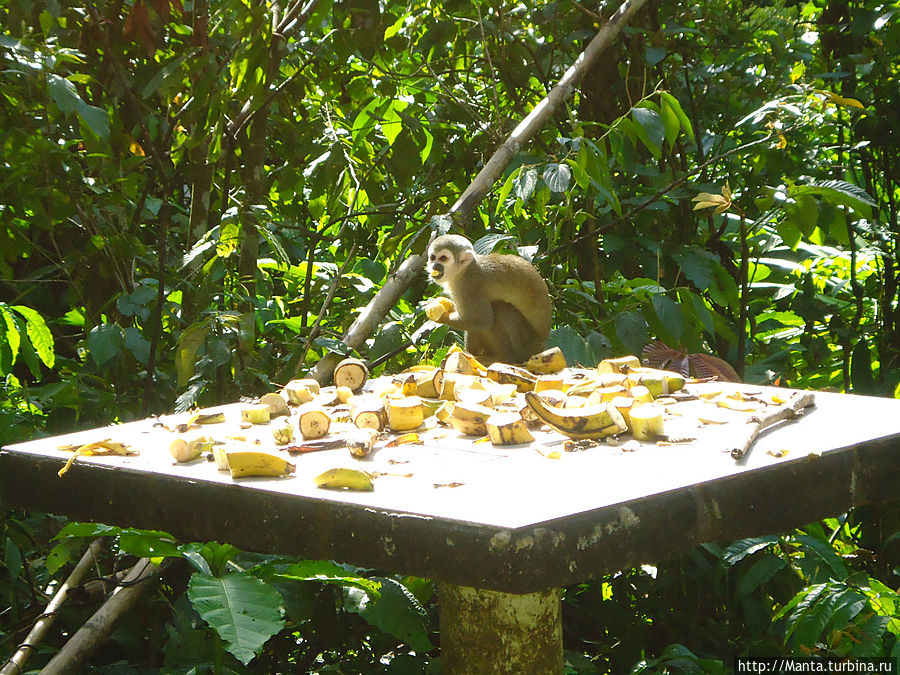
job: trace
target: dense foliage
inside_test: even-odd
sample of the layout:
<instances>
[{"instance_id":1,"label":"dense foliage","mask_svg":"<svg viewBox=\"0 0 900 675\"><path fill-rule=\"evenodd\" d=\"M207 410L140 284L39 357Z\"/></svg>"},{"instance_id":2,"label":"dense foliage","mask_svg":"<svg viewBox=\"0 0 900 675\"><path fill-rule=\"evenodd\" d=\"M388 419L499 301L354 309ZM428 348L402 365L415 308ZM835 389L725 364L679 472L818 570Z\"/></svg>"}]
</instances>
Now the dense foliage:
<instances>
[{"instance_id":1,"label":"dense foliage","mask_svg":"<svg viewBox=\"0 0 900 675\"><path fill-rule=\"evenodd\" d=\"M289 4L234 0L84 2L10 0L0 9L0 443L255 395L308 370L339 338L405 255L424 248L427 236L504 137L547 92L614 8L547 0L517 3L320 0ZM518 156L463 230L486 247L516 247L534 260L549 282L555 303L554 343L586 366L610 354L637 353L654 338L686 353L710 353L728 360L748 381L894 396L900 382L900 272L897 268L900 134L900 4L867 0L658 2L646 6L540 135ZM434 661L434 607L430 582L334 565L251 556L223 544L174 544L161 535L70 524L56 543L57 518L0 511L0 588L10 607L0 613L0 658L15 649L85 537L114 534L119 556L151 552L177 561L145 616L155 624L124 626L97 664L128 658L134 668L270 672L294 667L319 672L420 672ZM567 649L573 671L724 671L735 654L899 654L897 508L855 512L787 534L704 547L685 557L566 590ZM392 370L439 354L455 337L416 311L429 290L423 277L413 283L361 355ZM275 636L256 644L203 609L222 603L231 583ZM76 606L60 619L71 631L85 616Z\"/></svg>"}]
</instances>

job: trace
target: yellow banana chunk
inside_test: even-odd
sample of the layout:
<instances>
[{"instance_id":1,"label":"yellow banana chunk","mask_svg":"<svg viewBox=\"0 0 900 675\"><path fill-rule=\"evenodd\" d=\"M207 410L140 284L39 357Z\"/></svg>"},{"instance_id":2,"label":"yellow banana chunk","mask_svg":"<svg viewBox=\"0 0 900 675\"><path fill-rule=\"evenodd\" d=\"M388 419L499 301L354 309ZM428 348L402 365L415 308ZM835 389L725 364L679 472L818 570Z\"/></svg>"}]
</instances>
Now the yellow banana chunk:
<instances>
[{"instance_id":1,"label":"yellow banana chunk","mask_svg":"<svg viewBox=\"0 0 900 675\"><path fill-rule=\"evenodd\" d=\"M367 473L357 469L340 467L327 470L314 478L314 482L317 487L325 489L334 489L338 490L342 489L356 491L374 491L374 485L371 476Z\"/></svg>"},{"instance_id":2,"label":"yellow banana chunk","mask_svg":"<svg viewBox=\"0 0 900 675\"><path fill-rule=\"evenodd\" d=\"M647 387L653 399L681 390L685 384L685 377L677 372L641 367L628 370L627 375L628 382L633 386L640 385Z\"/></svg>"},{"instance_id":3,"label":"yellow banana chunk","mask_svg":"<svg viewBox=\"0 0 900 675\"><path fill-rule=\"evenodd\" d=\"M260 451L233 450L226 453L229 469L233 478L256 476L282 476L292 474L295 470L295 465L282 457L273 453Z\"/></svg>"},{"instance_id":4,"label":"yellow banana chunk","mask_svg":"<svg viewBox=\"0 0 900 675\"><path fill-rule=\"evenodd\" d=\"M631 355L621 357L605 359L600 362L597 367L598 374L611 373L622 373L630 371L631 369L640 367L640 360L637 356Z\"/></svg>"},{"instance_id":5,"label":"yellow banana chunk","mask_svg":"<svg viewBox=\"0 0 900 675\"><path fill-rule=\"evenodd\" d=\"M502 384L515 384L519 392L533 391L535 386L536 378L525 369L498 362L487 368L486 374L489 379Z\"/></svg>"},{"instance_id":6,"label":"yellow banana chunk","mask_svg":"<svg viewBox=\"0 0 900 675\"><path fill-rule=\"evenodd\" d=\"M405 397L395 398L390 397L384 400L387 413L388 425L392 431L409 431L418 428L424 421L424 410L421 399L417 396L409 396Z\"/></svg>"},{"instance_id":7,"label":"yellow banana chunk","mask_svg":"<svg viewBox=\"0 0 900 675\"><path fill-rule=\"evenodd\" d=\"M664 411L661 405L647 403L633 406L630 411L630 422L633 435L636 440L645 441L653 441L663 435L663 415Z\"/></svg>"},{"instance_id":8,"label":"yellow banana chunk","mask_svg":"<svg viewBox=\"0 0 900 675\"><path fill-rule=\"evenodd\" d=\"M437 321L446 315L451 313L455 310L455 306L449 298L443 297L431 299L425 307L425 313L428 319L433 321Z\"/></svg>"},{"instance_id":9,"label":"yellow banana chunk","mask_svg":"<svg viewBox=\"0 0 900 675\"><path fill-rule=\"evenodd\" d=\"M265 404L258 404L245 407L241 411L241 418L243 422L250 424L266 424L270 421L271 415L269 406Z\"/></svg>"},{"instance_id":10,"label":"yellow banana chunk","mask_svg":"<svg viewBox=\"0 0 900 675\"><path fill-rule=\"evenodd\" d=\"M622 414L608 402L589 407L573 408L557 408L549 406L541 397L531 392L526 392L525 397L526 402L535 414L545 423L555 430L573 439L599 438L628 430Z\"/></svg>"},{"instance_id":11,"label":"yellow banana chunk","mask_svg":"<svg viewBox=\"0 0 900 675\"><path fill-rule=\"evenodd\" d=\"M525 369L533 373L540 374L550 374L559 372L566 368L567 364L564 355L559 347L553 347L528 358L523 365Z\"/></svg>"},{"instance_id":12,"label":"yellow banana chunk","mask_svg":"<svg viewBox=\"0 0 900 675\"><path fill-rule=\"evenodd\" d=\"M487 418L486 427L491 442L495 445L512 445L523 444L533 442L534 438L528 429L526 423L518 413L499 413Z\"/></svg>"}]
</instances>

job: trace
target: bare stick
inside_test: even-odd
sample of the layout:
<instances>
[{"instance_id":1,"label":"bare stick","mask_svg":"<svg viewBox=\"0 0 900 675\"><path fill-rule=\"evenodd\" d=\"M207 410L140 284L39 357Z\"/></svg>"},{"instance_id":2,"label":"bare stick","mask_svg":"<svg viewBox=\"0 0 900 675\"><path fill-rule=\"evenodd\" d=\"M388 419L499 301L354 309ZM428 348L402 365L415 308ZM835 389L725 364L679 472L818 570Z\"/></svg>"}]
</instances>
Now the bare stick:
<instances>
[{"instance_id":1,"label":"bare stick","mask_svg":"<svg viewBox=\"0 0 900 675\"><path fill-rule=\"evenodd\" d=\"M98 538L93 541L78 563L60 587L32 628L25 639L18 647L16 651L0 669L0 675L18 675L23 672L24 665L31 653L42 641L45 635L54 622L59 609L66 599L71 588L79 584L94 562L104 542L104 538Z\"/></svg>"},{"instance_id":2,"label":"bare stick","mask_svg":"<svg viewBox=\"0 0 900 675\"><path fill-rule=\"evenodd\" d=\"M752 416L746 421L745 436L740 444L730 449L730 453L733 459L738 460L743 459L761 431L781 421L794 420L800 416L804 408L815 405L813 392L804 392L793 395L787 403L766 414Z\"/></svg>"},{"instance_id":3,"label":"bare stick","mask_svg":"<svg viewBox=\"0 0 900 675\"><path fill-rule=\"evenodd\" d=\"M545 98L536 105L495 152L475 178L450 209L449 214L457 223L468 218L493 184L500 176L524 144L539 131L605 49L615 38L634 13L644 5L647 0L625 0L617 11L601 29ZM425 255L418 254L407 257L366 307L341 340L352 349L359 349L396 303L425 265ZM330 352L312 369L310 376L321 382L328 379L341 356Z\"/></svg>"},{"instance_id":4,"label":"bare stick","mask_svg":"<svg viewBox=\"0 0 900 675\"><path fill-rule=\"evenodd\" d=\"M587 71L615 38L634 13L642 7L646 0L626 0L599 31L545 98L536 105L495 152L450 210L450 214L464 218L471 214L477 205L522 147L523 143L534 136L569 95Z\"/></svg>"},{"instance_id":5,"label":"bare stick","mask_svg":"<svg viewBox=\"0 0 900 675\"><path fill-rule=\"evenodd\" d=\"M58 675L82 671L81 667L96 647L108 637L116 621L130 609L147 589L153 586L151 579L157 575L159 566L150 562L149 558L142 558L134 565L121 584L93 615L69 640L41 671L42 675Z\"/></svg>"}]
</instances>

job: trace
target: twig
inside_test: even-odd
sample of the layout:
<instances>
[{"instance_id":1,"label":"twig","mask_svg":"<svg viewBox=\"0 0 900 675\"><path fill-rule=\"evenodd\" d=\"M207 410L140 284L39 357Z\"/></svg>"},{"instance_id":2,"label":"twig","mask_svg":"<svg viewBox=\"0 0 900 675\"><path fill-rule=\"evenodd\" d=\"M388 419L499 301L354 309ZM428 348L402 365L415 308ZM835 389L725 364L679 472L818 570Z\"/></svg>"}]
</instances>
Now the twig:
<instances>
[{"instance_id":1,"label":"twig","mask_svg":"<svg viewBox=\"0 0 900 675\"><path fill-rule=\"evenodd\" d=\"M730 449L731 457L736 460L740 460L744 458L759 434L762 430L779 422L797 419L805 408L815 405L814 396L810 391L791 396L789 402L765 414L752 416L746 421L745 436L740 444Z\"/></svg>"},{"instance_id":2,"label":"twig","mask_svg":"<svg viewBox=\"0 0 900 675\"><path fill-rule=\"evenodd\" d=\"M0 675L18 675L23 672L24 665L31 653L42 641L45 635L54 622L60 607L65 601L71 588L78 585L90 569L104 542L104 538L98 538L93 541L78 563L61 586L37 620L25 639L0 670Z\"/></svg>"},{"instance_id":3,"label":"twig","mask_svg":"<svg viewBox=\"0 0 900 675\"><path fill-rule=\"evenodd\" d=\"M41 675L58 675L82 671L81 666L95 649L111 632L115 624L137 601L148 588L152 587L152 583L140 583L156 577L160 566L150 562L149 558L142 558L132 568L120 586L94 614L68 641L41 671Z\"/></svg>"}]
</instances>

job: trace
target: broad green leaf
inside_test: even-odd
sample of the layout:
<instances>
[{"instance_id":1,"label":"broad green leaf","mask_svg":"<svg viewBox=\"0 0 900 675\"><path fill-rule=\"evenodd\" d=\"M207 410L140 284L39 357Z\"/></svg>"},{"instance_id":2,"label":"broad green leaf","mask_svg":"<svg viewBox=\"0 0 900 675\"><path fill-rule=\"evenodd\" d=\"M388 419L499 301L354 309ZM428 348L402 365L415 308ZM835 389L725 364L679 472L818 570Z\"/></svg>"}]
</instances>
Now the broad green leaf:
<instances>
[{"instance_id":1,"label":"broad green leaf","mask_svg":"<svg viewBox=\"0 0 900 675\"><path fill-rule=\"evenodd\" d=\"M681 126L679 118L673 109L668 105L664 103L661 107L660 111L660 115L662 119L665 130L665 139L667 144L672 147L677 139Z\"/></svg>"},{"instance_id":2,"label":"broad green leaf","mask_svg":"<svg viewBox=\"0 0 900 675\"><path fill-rule=\"evenodd\" d=\"M644 346L649 342L648 325L646 320L640 313L633 311L627 311L617 314L614 323L616 336L629 354L639 354Z\"/></svg>"},{"instance_id":3,"label":"broad green leaf","mask_svg":"<svg viewBox=\"0 0 900 675\"><path fill-rule=\"evenodd\" d=\"M52 99L63 114L68 115L86 105L79 95L73 83L58 75L51 73L48 77L48 90Z\"/></svg>"},{"instance_id":4,"label":"broad green leaf","mask_svg":"<svg viewBox=\"0 0 900 675\"><path fill-rule=\"evenodd\" d=\"M52 334L43 317L35 310L29 307L21 305L11 307L26 319L26 332L33 347L41 360L47 368L52 368L55 362L54 341Z\"/></svg>"},{"instance_id":5,"label":"broad green leaf","mask_svg":"<svg viewBox=\"0 0 900 675\"><path fill-rule=\"evenodd\" d=\"M92 359L97 366L101 367L117 356L121 351L123 340L122 330L118 325L106 323L97 325L90 331L87 341L89 351Z\"/></svg>"},{"instance_id":6,"label":"broad green leaf","mask_svg":"<svg viewBox=\"0 0 900 675\"><path fill-rule=\"evenodd\" d=\"M663 91L660 95L662 105L671 109L679 119L681 127L690 138L691 140L695 139L693 127L687 115L684 111L679 101L673 95L668 92Z\"/></svg>"},{"instance_id":7,"label":"broad green leaf","mask_svg":"<svg viewBox=\"0 0 900 675\"><path fill-rule=\"evenodd\" d=\"M78 108L76 112L87 128L99 139L105 141L109 139L110 130L109 127L109 117L107 111L95 106L85 105Z\"/></svg>"},{"instance_id":8,"label":"broad green leaf","mask_svg":"<svg viewBox=\"0 0 900 675\"><path fill-rule=\"evenodd\" d=\"M159 534L137 530L125 530L119 536L119 549L123 552L140 557L154 558L159 557L181 557L181 552L167 535L160 536Z\"/></svg>"},{"instance_id":9,"label":"broad green leaf","mask_svg":"<svg viewBox=\"0 0 900 675\"><path fill-rule=\"evenodd\" d=\"M803 194L796 197L794 203L785 204L785 211L793 224L808 238L812 234L816 227L818 220L818 207L815 198L808 194Z\"/></svg>"},{"instance_id":10,"label":"broad green leaf","mask_svg":"<svg viewBox=\"0 0 900 675\"><path fill-rule=\"evenodd\" d=\"M394 100L385 112L381 125L381 129L387 140L389 145L392 145L403 129L402 119L399 113L408 106L405 101Z\"/></svg>"},{"instance_id":11,"label":"broad green leaf","mask_svg":"<svg viewBox=\"0 0 900 675\"><path fill-rule=\"evenodd\" d=\"M687 304L695 318L699 321L703 328L711 335L715 335L715 327L713 318L709 309L703 299L692 291L684 290L679 292L683 304L686 296L689 304Z\"/></svg>"},{"instance_id":12,"label":"broad green leaf","mask_svg":"<svg viewBox=\"0 0 900 675\"><path fill-rule=\"evenodd\" d=\"M779 541L778 537L773 535L756 537L742 539L733 543L725 549L723 557L723 562L730 566L735 564L747 556L776 543Z\"/></svg>"},{"instance_id":13,"label":"broad green leaf","mask_svg":"<svg viewBox=\"0 0 900 675\"><path fill-rule=\"evenodd\" d=\"M187 594L195 610L218 634L226 644L226 649L246 666L271 636L276 635L284 626L284 610L282 596L272 587L248 573L230 572L218 578L195 571L189 582Z\"/></svg>"},{"instance_id":14,"label":"broad green leaf","mask_svg":"<svg viewBox=\"0 0 900 675\"><path fill-rule=\"evenodd\" d=\"M667 344L676 345L680 343L684 330L684 313L680 305L664 295L659 294L653 296L651 301L655 313L666 333L664 337Z\"/></svg>"},{"instance_id":15,"label":"broad green leaf","mask_svg":"<svg viewBox=\"0 0 900 675\"><path fill-rule=\"evenodd\" d=\"M140 330L134 327L127 327L124 331L124 345L142 365L147 365L149 361L150 349L150 342L141 334Z\"/></svg>"},{"instance_id":16,"label":"broad green leaf","mask_svg":"<svg viewBox=\"0 0 900 675\"><path fill-rule=\"evenodd\" d=\"M533 192L537 184L538 179L537 170L533 168L521 168L515 180L515 192L517 199L525 203Z\"/></svg>"},{"instance_id":17,"label":"broad green leaf","mask_svg":"<svg viewBox=\"0 0 900 675\"><path fill-rule=\"evenodd\" d=\"M863 189L846 181L838 180L829 180L805 185L795 185L789 188L787 195L795 199L802 195L815 195L834 204L839 204L847 207L854 211L860 218L870 218L872 209L876 204L870 195Z\"/></svg>"},{"instance_id":18,"label":"broad green leaf","mask_svg":"<svg viewBox=\"0 0 900 675\"><path fill-rule=\"evenodd\" d=\"M755 591L759 586L768 581L776 574L787 566L787 561L782 558L770 553L766 553L753 563L753 564L740 578L738 585L738 590L741 595L747 595Z\"/></svg>"},{"instance_id":19,"label":"broad green leaf","mask_svg":"<svg viewBox=\"0 0 900 675\"><path fill-rule=\"evenodd\" d=\"M816 554L819 559L826 564L834 578L841 580L846 578L849 574L847 567L829 543L809 535L797 535L796 540L802 543Z\"/></svg>"},{"instance_id":20,"label":"broad green leaf","mask_svg":"<svg viewBox=\"0 0 900 675\"><path fill-rule=\"evenodd\" d=\"M184 387L193 376L197 352L205 341L210 329L208 322L194 322L186 328L179 338L175 356L175 365L178 378L178 387Z\"/></svg>"},{"instance_id":21,"label":"broad green leaf","mask_svg":"<svg viewBox=\"0 0 900 675\"><path fill-rule=\"evenodd\" d=\"M555 346L560 348L564 355L567 363L571 365L579 364L586 365L590 362L591 357L586 342L579 333L571 326L566 325L555 329L551 333L548 339L548 346L551 347Z\"/></svg>"},{"instance_id":22,"label":"broad green leaf","mask_svg":"<svg viewBox=\"0 0 900 675\"><path fill-rule=\"evenodd\" d=\"M661 155L661 147L665 139L665 126L659 113L649 108L643 107L636 107L631 110L632 116L636 122L635 131L642 142L656 159Z\"/></svg>"},{"instance_id":23,"label":"broad green leaf","mask_svg":"<svg viewBox=\"0 0 900 675\"><path fill-rule=\"evenodd\" d=\"M360 589L351 587L345 589L345 606L351 611L357 613L373 626L402 640L418 653L430 651L433 647L424 622L425 610L408 589L396 580L384 577L374 577L373 580L380 582L381 595L376 600Z\"/></svg>"},{"instance_id":24,"label":"broad green leaf","mask_svg":"<svg viewBox=\"0 0 900 675\"><path fill-rule=\"evenodd\" d=\"M572 174L571 170L567 164L556 163L552 163L547 165L544 171L543 178L544 182L552 192L562 193L566 191L570 185Z\"/></svg>"},{"instance_id":25,"label":"broad green leaf","mask_svg":"<svg viewBox=\"0 0 900 675\"><path fill-rule=\"evenodd\" d=\"M329 561L307 560L290 565L283 573L277 575L281 578L304 581L314 581L341 586L350 586L361 589L374 598L381 597L381 582L367 578L355 576L344 567Z\"/></svg>"},{"instance_id":26,"label":"broad green leaf","mask_svg":"<svg viewBox=\"0 0 900 675\"><path fill-rule=\"evenodd\" d=\"M638 124L637 129L638 135L653 155L657 156L665 138L666 140L666 129L660 114L651 108L641 107L631 109L631 115Z\"/></svg>"}]
</instances>

